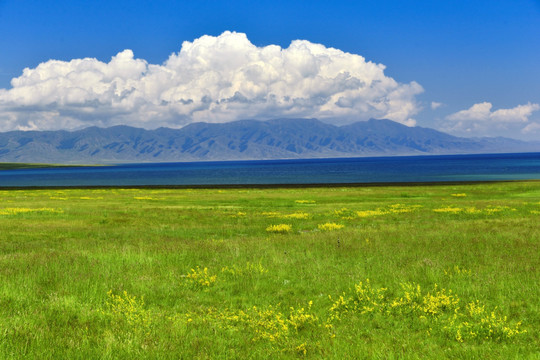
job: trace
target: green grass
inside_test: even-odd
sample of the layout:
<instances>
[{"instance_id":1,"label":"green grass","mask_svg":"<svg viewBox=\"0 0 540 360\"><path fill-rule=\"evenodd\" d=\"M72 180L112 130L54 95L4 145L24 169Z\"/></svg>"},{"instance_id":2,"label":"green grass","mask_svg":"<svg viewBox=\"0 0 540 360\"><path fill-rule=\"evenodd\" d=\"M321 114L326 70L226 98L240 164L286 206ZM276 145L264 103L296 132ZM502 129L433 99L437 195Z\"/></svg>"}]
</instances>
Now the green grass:
<instances>
[{"instance_id":1,"label":"green grass","mask_svg":"<svg viewBox=\"0 0 540 360\"><path fill-rule=\"evenodd\" d=\"M431 358L470 359L538 359L540 312L540 182L513 182L488 184L290 189L170 189L20 190L0 191L0 358L297 358L355 358L408 359Z\"/></svg>"}]
</instances>

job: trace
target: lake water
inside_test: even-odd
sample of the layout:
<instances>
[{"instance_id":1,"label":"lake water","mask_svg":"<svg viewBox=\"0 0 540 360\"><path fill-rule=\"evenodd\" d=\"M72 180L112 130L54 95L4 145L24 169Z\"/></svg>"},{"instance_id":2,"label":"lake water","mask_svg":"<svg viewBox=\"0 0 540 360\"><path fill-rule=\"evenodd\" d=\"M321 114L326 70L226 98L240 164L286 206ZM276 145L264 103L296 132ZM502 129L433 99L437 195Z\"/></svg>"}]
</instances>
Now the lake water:
<instances>
[{"instance_id":1,"label":"lake water","mask_svg":"<svg viewBox=\"0 0 540 360\"><path fill-rule=\"evenodd\" d=\"M0 172L0 187L59 186L121 186L168 185L221 185L330 184L418 182L442 182L540 179L540 153L522 153L520 154L491 154L391 157L281 160L247 161L194 162L188 163L123 164L111 166L6 170Z\"/></svg>"}]
</instances>

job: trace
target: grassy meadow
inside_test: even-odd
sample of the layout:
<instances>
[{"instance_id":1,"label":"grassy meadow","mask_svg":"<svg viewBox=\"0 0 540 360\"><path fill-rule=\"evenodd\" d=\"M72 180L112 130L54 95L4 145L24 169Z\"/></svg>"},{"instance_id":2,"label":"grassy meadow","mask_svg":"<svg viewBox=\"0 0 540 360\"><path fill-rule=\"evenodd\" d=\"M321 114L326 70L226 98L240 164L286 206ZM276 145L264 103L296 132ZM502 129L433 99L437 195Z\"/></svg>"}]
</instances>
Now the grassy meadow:
<instances>
[{"instance_id":1,"label":"grassy meadow","mask_svg":"<svg viewBox=\"0 0 540 360\"><path fill-rule=\"evenodd\" d=\"M247 189L104 189L0 190L0 358L126 358L201 358L239 358L420 359L540 359L540 181L478 184L415 186Z\"/></svg>"}]
</instances>

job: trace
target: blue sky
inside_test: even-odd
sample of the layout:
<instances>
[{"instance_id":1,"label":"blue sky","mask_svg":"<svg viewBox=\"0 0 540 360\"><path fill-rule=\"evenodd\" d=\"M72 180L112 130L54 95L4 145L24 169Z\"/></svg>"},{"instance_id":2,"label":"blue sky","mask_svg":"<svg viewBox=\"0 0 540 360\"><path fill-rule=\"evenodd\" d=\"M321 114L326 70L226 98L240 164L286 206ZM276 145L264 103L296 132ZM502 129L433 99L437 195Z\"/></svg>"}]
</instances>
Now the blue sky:
<instances>
[{"instance_id":1,"label":"blue sky","mask_svg":"<svg viewBox=\"0 0 540 360\"><path fill-rule=\"evenodd\" d=\"M0 0L0 130L77 128L94 125L105 126L121 123L149 128L161 126L180 127L192 121L222 122L240 118L265 118L289 116L314 117L338 124L374 117L388 117L403 123L431 127L462 136L508 136L525 139L540 139L540 1L513 1L291 1L50 1ZM162 78L164 73L186 78L203 55L222 57L228 68L221 72L205 69L196 75L206 79L191 92L194 83L178 80L151 93L147 90ZM133 66L133 71L123 74L119 83L110 74L86 83L87 76L76 77L69 75L91 67L93 72L109 72L103 67L126 48L134 54L124 53L126 67ZM234 83L254 63L269 61L278 75L292 80L277 84L275 80L268 80L263 89L257 88L256 78L245 79L249 86ZM334 70L306 70L306 61L318 61L329 58ZM283 53L271 55L282 60L278 65L261 50L270 45L279 45ZM233 50L257 60L229 62ZM114 83L114 90L124 95L109 99L102 94ZM184 40L193 44L188 56L179 56ZM95 63L81 65L68 62L85 58L97 59ZM349 77L347 81L336 75L336 65ZM384 73L370 67L370 62L384 65ZM54 70L46 66L51 59L60 60ZM344 54L360 55L366 60L334 53L330 47ZM211 52L218 46L229 47L226 53ZM291 42L298 39L309 41L292 47ZM215 85L233 81L226 89ZM300 60L295 66L289 65L292 58ZM324 49L316 50L313 44L322 44ZM196 41L209 34L213 39ZM22 77L25 67L32 71ZM299 74L309 80L293 78ZM47 87L57 90L53 95ZM271 71L263 66L261 72Z\"/></svg>"}]
</instances>

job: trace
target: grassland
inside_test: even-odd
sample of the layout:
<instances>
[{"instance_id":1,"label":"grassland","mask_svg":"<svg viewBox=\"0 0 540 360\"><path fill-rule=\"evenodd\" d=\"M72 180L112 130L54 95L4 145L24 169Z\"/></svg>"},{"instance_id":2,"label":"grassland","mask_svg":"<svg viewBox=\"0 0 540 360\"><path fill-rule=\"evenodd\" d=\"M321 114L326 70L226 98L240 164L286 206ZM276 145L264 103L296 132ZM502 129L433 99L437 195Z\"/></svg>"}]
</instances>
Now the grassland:
<instances>
[{"instance_id":1,"label":"grassland","mask_svg":"<svg viewBox=\"0 0 540 360\"><path fill-rule=\"evenodd\" d=\"M122 189L16 190L0 191L0 358L297 358L370 358L539 359L540 289L540 181L462 185L281 189Z\"/></svg>"}]
</instances>

